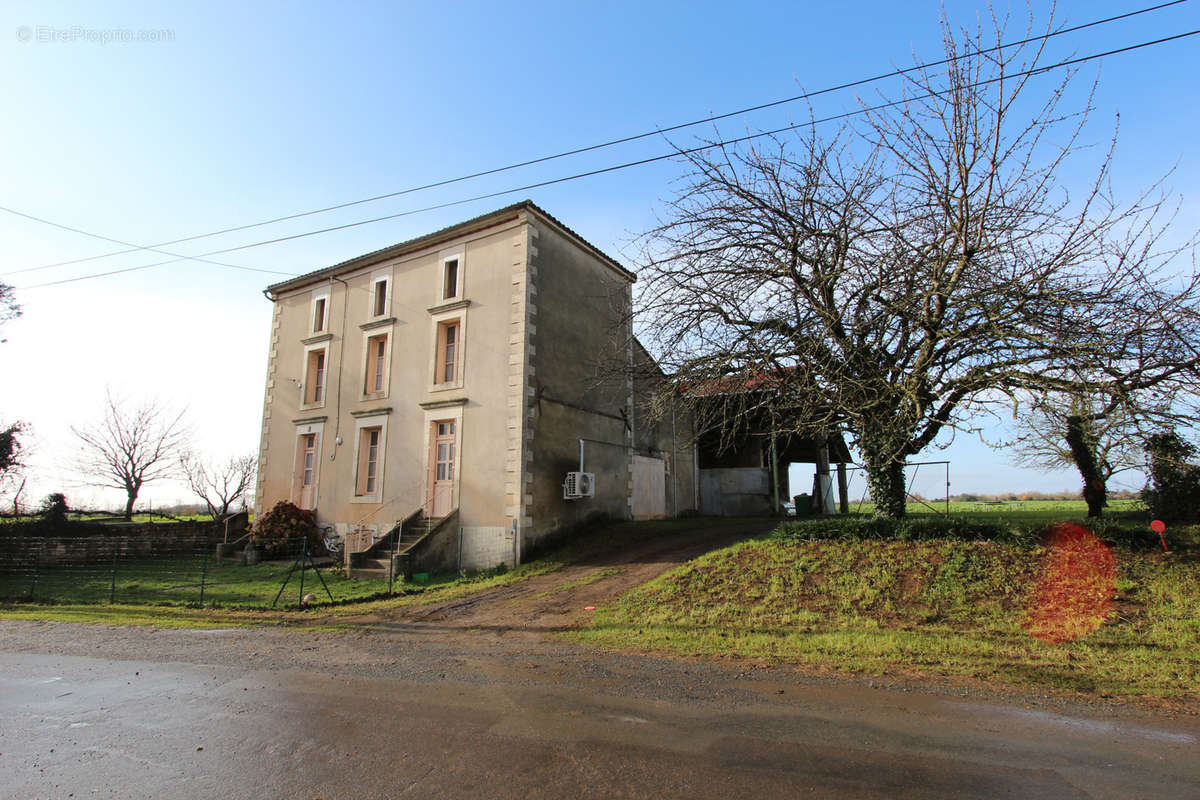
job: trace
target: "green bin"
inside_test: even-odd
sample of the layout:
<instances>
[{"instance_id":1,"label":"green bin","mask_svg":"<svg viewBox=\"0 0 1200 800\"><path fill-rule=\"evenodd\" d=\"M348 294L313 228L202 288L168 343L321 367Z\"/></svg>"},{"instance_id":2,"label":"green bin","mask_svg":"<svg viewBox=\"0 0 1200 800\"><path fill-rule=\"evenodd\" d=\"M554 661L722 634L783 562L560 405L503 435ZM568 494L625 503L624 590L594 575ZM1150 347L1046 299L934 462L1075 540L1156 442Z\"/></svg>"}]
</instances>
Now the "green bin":
<instances>
[{"instance_id":1,"label":"green bin","mask_svg":"<svg viewBox=\"0 0 1200 800\"><path fill-rule=\"evenodd\" d=\"M801 494L794 497L795 516L808 516L813 513L812 498L809 494Z\"/></svg>"}]
</instances>

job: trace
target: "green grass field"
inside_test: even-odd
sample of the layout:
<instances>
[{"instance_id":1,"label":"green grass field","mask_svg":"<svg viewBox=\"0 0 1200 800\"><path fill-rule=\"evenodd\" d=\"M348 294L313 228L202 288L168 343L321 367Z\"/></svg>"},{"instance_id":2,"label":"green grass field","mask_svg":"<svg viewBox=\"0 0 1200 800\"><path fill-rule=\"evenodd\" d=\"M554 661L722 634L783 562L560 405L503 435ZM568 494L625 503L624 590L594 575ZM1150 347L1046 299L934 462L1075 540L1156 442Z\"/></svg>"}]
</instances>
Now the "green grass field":
<instances>
[{"instance_id":1,"label":"green grass field","mask_svg":"<svg viewBox=\"0 0 1200 800\"><path fill-rule=\"evenodd\" d=\"M212 566L206 583L203 608L198 608L201 559L167 559L118 567L116 604L109 604L110 576L102 564L91 570L60 571L54 578L39 575L34 602L28 602L32 574L0 576L0 618L103 624L121 624L208 628L230 625L285 624L311 627L311 623L294 615L300 585L293 576L276 612L269 609L288 565L260 564L250 568L228 563ZM337 601L364 599L360 602L328 608L328 599L309 572L305 589L318 595L312 610L323 610L322 627L340 627L340 619L405 606L445 601L552 572L604 552L623 542L673 533L690 523L684 520L596 524L544 554L513 569L501 568L482 572L435 575L423 584L395 582L393 596L380 596L388 589L385 581L351 581L327 570L322 571Z\"/></svg>"},{"instance_id":2,"label":"green grass field","mask_svg":"<svg viewBox=\"0 0 1200 800\"><path fill-rule=\"evenodd\" d=\"M203 604L252 608L269 608L291 567L290 563L264 563L251 566L211 561L206 565L200 557L124 560L117 564L114 581L110 564L98 564L88 568L65 568L15 575L0 574L0 598L33 600L69 604L107 603L112 599L122 604L183 605L200 603L203 587ZM386 580L350 579L329 568L321 568L321 575L335 602L372 597L389 591ZM317 576L310 569L304 572L303 594L312 593L325 603L330 600ZM295 605L301 595L300 573L297 569L290 579L279 602Z\"/></svg>"},{"instance_id":3,"label":"green grass field","mask_svg":"<svg viewBox=\"0 0 1200 800\"><path fill-rule=\"evenodd\" d=\"M1184 544L1175 553L1108 547L1115 564L1115 580L1100 588L1106 602L1091 612L1078 611L1077 590L1063 592L1049 603L1043 579L1048 573L1053 547L964 541L801 541L780 535L751 540L683 565L600 609L589 627L568 636L598 646L691 656L747 658L833 671L921 677L949 676L1115 696L1171 698L1191 703L1200 700L1200 564L1195 547ZM1040 618L1062 614L1080 635L1063 641L1047 641L1034 636ZM1085 509L1078 507L1024 509L1020 521L1061 520ZM1196 541L1196 528L1168 530L1176 541ZM965 513L976 520L995 511Z\"/></svg>"},{"instance_id":4,"label":"green grass field","mask_svg":"<svg viewBox=\"0 0 1200 800\"><path fill-rule=\"evenodd\" d=\"M1048 523L1065 519L1083 519L1086 515L1086 504L1081 500L1038 500L1006 502L1000 505L992 505L966 501L949 501L949 514L953 516L965 515L976 516L986 519L1001 519L1028 523L1044 522ZM1104 516L1123 518L1146 514L1145 507L1139 500L1110 500ZM910 501L907 505L907 514L916 516L935 515L945 515L947 506L945 501L929 500L924 502ZM874 510L873 503L852 503L848 507L852 514L872 514Z\"/></svg>"}]
</instances>

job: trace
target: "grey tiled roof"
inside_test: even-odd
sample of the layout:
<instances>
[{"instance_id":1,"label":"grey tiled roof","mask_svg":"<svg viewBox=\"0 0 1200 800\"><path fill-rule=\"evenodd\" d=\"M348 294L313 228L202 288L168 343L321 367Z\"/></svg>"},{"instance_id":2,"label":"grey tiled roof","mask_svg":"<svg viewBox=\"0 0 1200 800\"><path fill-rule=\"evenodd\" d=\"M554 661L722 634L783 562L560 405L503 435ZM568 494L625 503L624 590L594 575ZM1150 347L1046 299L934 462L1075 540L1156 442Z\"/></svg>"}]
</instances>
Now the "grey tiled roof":
<instances>
[{"instance_id":1,"label":"grey tiled roof","mask_svg":"<svg viewBox=\"0 0 1200 800\"><path fill-rule=\"evenodd\" d=\"M442 238L449 238L462 229L478 225L492 218L499 218L523 210L530 210L552 223L596 255L632 280L636 279L635 275L529 199L518 202L412 239L352 258L345 261L270 285L265 291L272 294L300 287L312 282L388 259L428 245Z\"/></svg>"}]
</instances>

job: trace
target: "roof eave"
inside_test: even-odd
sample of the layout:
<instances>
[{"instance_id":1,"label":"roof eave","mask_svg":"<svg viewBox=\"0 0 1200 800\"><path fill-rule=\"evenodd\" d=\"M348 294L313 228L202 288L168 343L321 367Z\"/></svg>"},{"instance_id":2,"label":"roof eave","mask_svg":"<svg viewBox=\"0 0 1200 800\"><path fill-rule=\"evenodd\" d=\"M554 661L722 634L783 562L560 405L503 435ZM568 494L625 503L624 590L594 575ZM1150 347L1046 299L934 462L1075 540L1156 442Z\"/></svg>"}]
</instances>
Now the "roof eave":
<instances>
[{"instance_id":1,"label":"roof eave","mask_svg":"<svg viewBox=\"0 0 1200 800\"><path fill-rule=\"evenodd\" d=\"M523 211L533 213L553 225L581 246L599 258L631 282L636 281L636 275L622 266L612 258L530 200L519 202L424 235L349 259L345 261L268 286L263 293L271 300L281 293L293 290L431 246L440 241L456 238L472 231L494 226L515 218Z\"/></svg>"}]
</instances>

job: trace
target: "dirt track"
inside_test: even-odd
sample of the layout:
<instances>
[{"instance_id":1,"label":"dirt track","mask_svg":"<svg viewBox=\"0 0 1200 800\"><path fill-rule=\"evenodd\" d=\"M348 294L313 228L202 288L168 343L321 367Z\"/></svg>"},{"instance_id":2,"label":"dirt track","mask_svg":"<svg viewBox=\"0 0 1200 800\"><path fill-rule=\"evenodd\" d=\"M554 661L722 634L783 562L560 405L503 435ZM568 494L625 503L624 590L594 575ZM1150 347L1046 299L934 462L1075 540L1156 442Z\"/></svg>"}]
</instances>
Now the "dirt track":
<instances>
[{"instance_id":1,"label":"dirt track","mask_svg":"<svg viewBox=\"0 0 1200 800\"><path fill-rule=\"evenodd\" d=\"M587 609L605 604L673 567L711 551L769 530L774 523L769 520L695 520L679 529L616 547L573 563L557 571L441 603L403 607L362 619L368 626L372 622L418 626L426 624L445 630L512 632L543 634L576 627L587 620L592 612Z\"/></svg>"}]
</instances>

